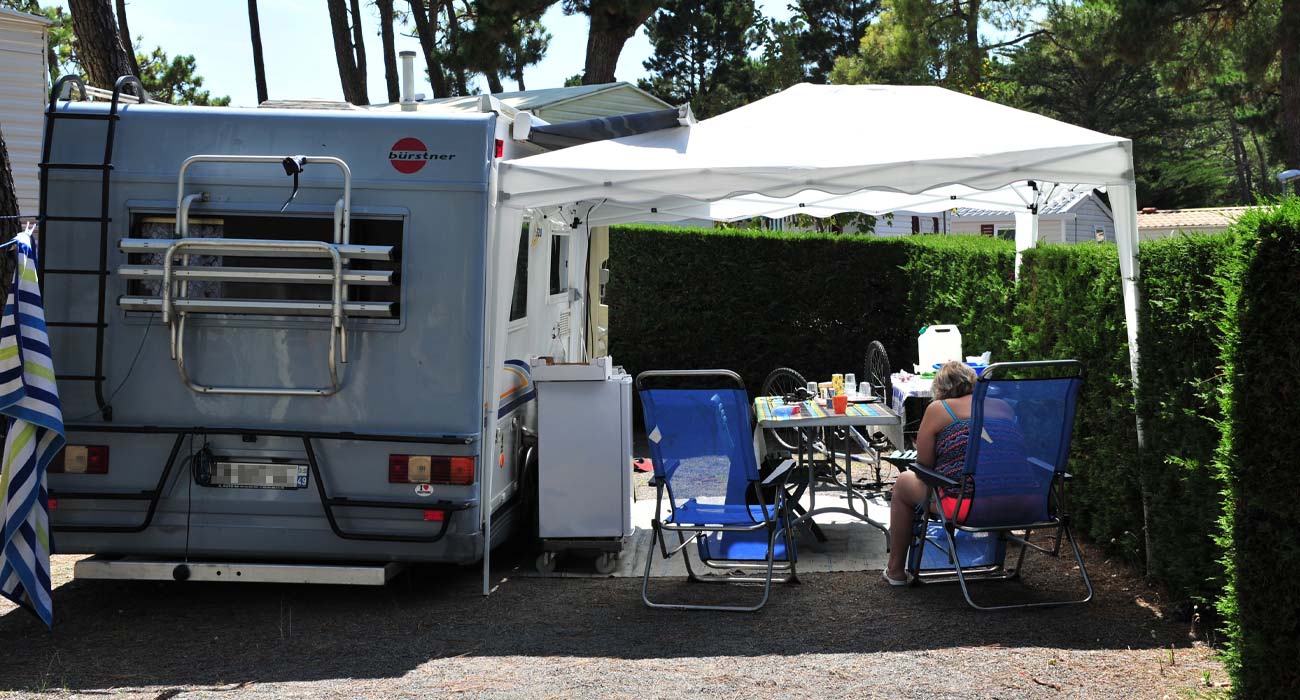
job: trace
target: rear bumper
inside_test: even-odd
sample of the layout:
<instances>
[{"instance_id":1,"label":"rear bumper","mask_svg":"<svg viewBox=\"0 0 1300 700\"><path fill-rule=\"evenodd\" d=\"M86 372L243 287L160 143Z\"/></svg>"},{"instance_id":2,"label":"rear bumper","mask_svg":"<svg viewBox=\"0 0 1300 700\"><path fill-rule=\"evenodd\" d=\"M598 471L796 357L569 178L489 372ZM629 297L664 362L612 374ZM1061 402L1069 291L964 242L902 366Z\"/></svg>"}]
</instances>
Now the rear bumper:
<instances>
[{"instance_id":1,"label":"rear bumper","mask_svg":"<svg viewBox=\"0 0 1300 700\"><path fill-rule=\"evenodd\" d=\"M200 513L187 514L162 508L149 528L137 533L54 532L52 545L57 553L141 556L287 562L422 562L473 563L482 556L482 533L478 525L478 507L449 514L444 534L435 541L427 542L346 539L336 536L324 514L282 516ZM400 519L368 509L356 509L357 515L338 515L339 526L378 535L388 534L397 537L425 537L436 534L444 523L421 521L419 512ZM92 511L97 520L103 520L104 511ZM56 525L65 518L55 517L51 521ZM502 526L494 521L494 530Z\"/></svg>"},{"instance_id":2,"label":"rear bumper","mask_svg":"<svg viewBox=\"0 0 1300 700\"><path fill-rule=\"evenodd\" d=\"M433 493L386 481L388 454L415 451L476 456L476 440L451 441L437 438L228 430L116 428L77 432L76 440L111 445L109 475L51 475L51 498L58 502L51 514L52 547L60 553L286 562L432 562L471 563L481 559L483 546L478 484L434 487ZM209 447L215 453L309 465L309 482L294 489L221 488L198 484L192 469L195 452ZM494 545L510 532L508 518L494 522Z\"/></svg>"}]
</instances>

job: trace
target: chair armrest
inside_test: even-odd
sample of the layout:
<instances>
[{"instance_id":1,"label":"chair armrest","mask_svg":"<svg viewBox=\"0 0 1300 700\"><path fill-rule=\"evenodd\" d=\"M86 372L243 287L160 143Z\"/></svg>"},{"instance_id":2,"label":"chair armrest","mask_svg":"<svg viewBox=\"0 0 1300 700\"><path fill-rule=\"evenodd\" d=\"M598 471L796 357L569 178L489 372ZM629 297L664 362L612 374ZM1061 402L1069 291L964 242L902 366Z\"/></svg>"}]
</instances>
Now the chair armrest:
<instances>
[{"instance_id":1,"label":"chair armrest","mask_svg":"<svg viewBox=\"0 0 1300 700\"><path fill-rule=\"evenodd\" d=\"M909 469L915 472L919 478L928 485L932 486L954 488L959 486L959 482L932 469L924 466L916 462L913 462L909 465Z\"/></svg>"},{"instance_id":2,"label":"chair armrest","mask_svg":"<svg viewBox=\"0 0 1300 700\"><path fill-rule=\"evenodd\" d=\"M797 461L791 458L784 461L775 469L761 482L763 486L770 486L784 480L784 478Z\"/></svg>"}]
</instances>

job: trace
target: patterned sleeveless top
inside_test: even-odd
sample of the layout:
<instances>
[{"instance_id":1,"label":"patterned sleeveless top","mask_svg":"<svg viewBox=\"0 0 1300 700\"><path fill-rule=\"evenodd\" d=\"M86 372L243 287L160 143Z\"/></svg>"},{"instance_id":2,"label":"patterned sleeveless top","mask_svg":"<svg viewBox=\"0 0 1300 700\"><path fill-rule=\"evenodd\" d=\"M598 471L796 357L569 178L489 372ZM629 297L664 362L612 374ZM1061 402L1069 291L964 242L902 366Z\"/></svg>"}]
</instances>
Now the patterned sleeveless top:
<instances>
[{"instance_id":1,"label":"patterned sleeveless top","mask_svg":"<svg viewBox=\"0 0 1300 700\"><path fill-rule=\"evenodd\" d=\"M970 418L958 419L944 400L942 404L954 421L942 428L936 437L935 452L935 470L946 477L962 482L962 472L964 468L971 425ZM941 495L957 497L956 493Z\"/></svg>"}]
</instances>

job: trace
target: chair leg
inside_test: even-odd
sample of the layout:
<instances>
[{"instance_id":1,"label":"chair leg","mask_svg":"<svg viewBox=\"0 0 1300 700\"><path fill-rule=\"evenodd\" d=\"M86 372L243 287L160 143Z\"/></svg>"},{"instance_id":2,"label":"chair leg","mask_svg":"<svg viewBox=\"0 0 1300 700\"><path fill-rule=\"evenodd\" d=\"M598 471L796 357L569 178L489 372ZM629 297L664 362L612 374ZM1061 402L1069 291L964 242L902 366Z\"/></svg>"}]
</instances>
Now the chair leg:
<instances>
[{"instance_id":1,"label":"chair leg","mask_svg":"<svg viewBox=\"0 0 1300 700\"><path fill-rule=\"evenodd\" d=\"M797 556L794 547L793 537L790 526L782 526L781 532L785 540L787 557L788 575L784 582L796 584L801 583L798 579L796 565Z\"/></svg>"},{"instance_id":2,"label":"chair leg","mask_svg":"<svg viewBox=\"0 0 1300 700\"><path fill-rule=\"evenodd\" d=\"M957 576L963 595L968 603L977 610L986 611L991 611L1038 607L1055 607L1086 603L1092 599L1094 592L1078 545L1068 525L1062 524L1059 528L1064 530L1065 539L1069 542L1087 592L1083 598L1074 600L1060 600L1031 603L1011 604L988 606L977 604L971 596L968 584L960 563L959 557L955 557L954 564ZM951 547L956 551L956 544L954 535L945 528L945 532ZM1020 560L1022 562L1028 546L1022 544L1022 550Z\"/></svg>"},{"instance_id":3,"label":"chair leg","mask_svg":"<svg viewBox=\"0 0 1300 700\"><path fill-rule=\"evenodd\" d=\"M652 537L643 576L641 596L644 604L651 608L683 610L709 610L727 612L754 612L760 610L769 600L774 575L775 561L775 542L779 533L774 529L769 534L769 543L766 561L766 572L762 597L756 605L748 606L702 605L676 603L657 603L650 599L648 590L653 557L657 540L662 537L667 539L657 526L652 526ZM699 580L694 574L690 564L689 554L684 546L680 551L692 580ZM686 541L683 534L678 530L679 539L684 545Z\"/></svg>"},{"instance_id":4,"label":"chair leg","mask_svg":"<svg viewBox=\"0 0 1300 700\"><path fill-rule=\"evenodd\" d=\"M656 549L656 542L659 536L659 529L656 525L652 525L652 538L647 553L641 593L644 604L650 607L657 607L656 604L650 601L648 593L648 587L652 566L653 557Z\"/></svg>"}]
</instances>

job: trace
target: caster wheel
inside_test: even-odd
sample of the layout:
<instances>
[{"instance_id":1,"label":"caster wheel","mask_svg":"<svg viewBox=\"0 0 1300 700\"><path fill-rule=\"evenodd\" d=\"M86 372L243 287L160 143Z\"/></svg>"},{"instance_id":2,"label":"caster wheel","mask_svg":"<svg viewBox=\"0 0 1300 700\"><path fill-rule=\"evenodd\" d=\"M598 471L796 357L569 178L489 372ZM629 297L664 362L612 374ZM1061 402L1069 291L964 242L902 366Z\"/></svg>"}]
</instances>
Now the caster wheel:
<instances>
[{"instance_id":1,"label":"caster wheel","mask_svg":"<svg viewBox=\"0 0 1300 700\"><path fill-rule=\"evenodd\" d=\"M616 554L610 553L603 553L596 557L594 561L594 567L596 572L603 575L607 575L612 573L616 570L618 562L618 558Z\"/></svg>"},{"instance_id":2,"label":"caster wheel","mask_svg":"<svg viewBox=\"0 0 1300 700\"><path fill-rule=\"evenodd\" d=\"M535 564L536 570L540 573L547 574L554 573L557 567L558 558L555 552L544 552L536 557Z\"/></svg>"}]
</instances>

